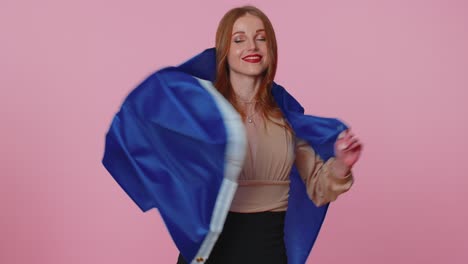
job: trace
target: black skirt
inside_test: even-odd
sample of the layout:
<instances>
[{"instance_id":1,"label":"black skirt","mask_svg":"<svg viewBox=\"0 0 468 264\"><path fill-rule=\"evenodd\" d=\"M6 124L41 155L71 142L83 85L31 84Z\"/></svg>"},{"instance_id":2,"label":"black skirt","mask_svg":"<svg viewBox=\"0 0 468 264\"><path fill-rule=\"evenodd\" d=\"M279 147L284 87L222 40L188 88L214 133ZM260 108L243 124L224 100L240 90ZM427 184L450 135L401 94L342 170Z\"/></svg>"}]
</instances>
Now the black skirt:
<instances>
[{"instance_id":1,"label":"black skirt","mask_svg":"<svg viewBox=\"0 0 468 264\"><path fill-rule=\"evenodd\" d=\"M222 232L209 257L205 264L229 264L233 263L254 264L287 264L286 251L284 241L284 226L285 212L236 213L229 212ZM177 264L189 264L183 259L182 255L179 255Z\"/></svg>"}]
</instances>

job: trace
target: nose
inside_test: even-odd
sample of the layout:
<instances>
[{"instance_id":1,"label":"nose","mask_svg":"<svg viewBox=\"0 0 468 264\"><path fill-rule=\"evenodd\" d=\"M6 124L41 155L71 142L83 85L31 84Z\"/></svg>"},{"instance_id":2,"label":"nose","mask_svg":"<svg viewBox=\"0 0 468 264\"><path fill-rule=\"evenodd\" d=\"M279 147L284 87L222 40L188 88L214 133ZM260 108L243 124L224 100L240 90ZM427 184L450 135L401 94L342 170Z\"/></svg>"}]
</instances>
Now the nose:
<instances>
[{"instance_id":1,"label":"nose","mask_svg":"<svg viewBox=\"0 0 468 264\"><path fill-rule=\"evenodd\" d=\"M258 47L256 42L255 39L251 39L249 42L249 47L248 45L249 50L257 50Z\"/></svg>"}]
</instances>

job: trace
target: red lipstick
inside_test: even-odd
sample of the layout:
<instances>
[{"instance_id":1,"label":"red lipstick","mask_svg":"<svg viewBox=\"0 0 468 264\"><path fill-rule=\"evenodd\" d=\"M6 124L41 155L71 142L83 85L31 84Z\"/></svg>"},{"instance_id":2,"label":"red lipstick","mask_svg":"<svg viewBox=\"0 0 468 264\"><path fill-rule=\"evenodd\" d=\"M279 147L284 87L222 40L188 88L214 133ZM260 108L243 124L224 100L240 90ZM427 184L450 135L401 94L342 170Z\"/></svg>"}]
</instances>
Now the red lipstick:
<instances>
[{"instance_id":1,"label":"red lipstick","mask_svg":"<svg viewBox=\"0 0 468 264\"><path fill-rule=\"evenodd\" d=\"M242 58L245 61L251 63L257 63L261 61L262 57L261 55L257 54L250 54L252 55L248 55Z\"/></svg>"}]
</instances>

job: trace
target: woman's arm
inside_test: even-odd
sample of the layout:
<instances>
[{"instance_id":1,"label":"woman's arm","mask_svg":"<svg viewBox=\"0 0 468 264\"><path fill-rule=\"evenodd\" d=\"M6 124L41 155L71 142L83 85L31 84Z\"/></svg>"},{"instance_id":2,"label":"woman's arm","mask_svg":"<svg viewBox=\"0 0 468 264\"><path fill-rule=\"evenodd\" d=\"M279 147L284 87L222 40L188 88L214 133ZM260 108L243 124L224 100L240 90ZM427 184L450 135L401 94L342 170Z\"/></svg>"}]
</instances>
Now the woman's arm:
<instances>
[{"instance_id":1,"label":"woman's arm","mask_svg":"<svg viewBox=\"0 0 468 264\"><path fill-rule=\"evenodd\" d=\"M352 174L351 169L359 158L362 148L362 146L358 139L349 131L344 131L338 138L335 144L335 151L336 157L330 158L325 162L316 154L314 150L306 141L299 138L296 139L296 154L295 163L300 175L306 184L307 192L311 200L318 206L320 206L336 200L339 195L349 190L354 182L354 178Z\"/></svg>"}]
</instances>

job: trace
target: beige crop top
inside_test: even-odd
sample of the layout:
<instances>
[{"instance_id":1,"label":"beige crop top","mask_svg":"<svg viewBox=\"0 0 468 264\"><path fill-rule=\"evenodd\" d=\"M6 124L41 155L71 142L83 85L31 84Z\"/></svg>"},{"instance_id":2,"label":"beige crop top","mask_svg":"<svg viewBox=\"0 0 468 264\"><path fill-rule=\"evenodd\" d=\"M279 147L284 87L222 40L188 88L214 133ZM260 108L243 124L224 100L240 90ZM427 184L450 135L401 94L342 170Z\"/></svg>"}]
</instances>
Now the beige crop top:
<instances>
[{"instance_id":1,"label":"beige crop top","mask_svg":"<svg viewBox=\"0 0 468 264\"><path fill-rule=\"evenodd\" d=\"M289 182L289 174L294 162L301 177L305 182L308 195L317 206L336 200L339 194L347 191L353 183L353 177L351 173L343 177L338 177L333 174L332 166L334 158L329 159L325 164L307 142L298 138L294 138L289 131L271 121L264 119L259 115L254 115L252 123L245 121L248 142L246 159L238 181L239 185L231 206L230 211L238 212L286 211L288 203ZM275 119L278 123L283 123L283 120ZM263 123L266 122L266 129Z\"/></svg>"}]
</instances>

